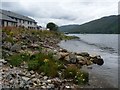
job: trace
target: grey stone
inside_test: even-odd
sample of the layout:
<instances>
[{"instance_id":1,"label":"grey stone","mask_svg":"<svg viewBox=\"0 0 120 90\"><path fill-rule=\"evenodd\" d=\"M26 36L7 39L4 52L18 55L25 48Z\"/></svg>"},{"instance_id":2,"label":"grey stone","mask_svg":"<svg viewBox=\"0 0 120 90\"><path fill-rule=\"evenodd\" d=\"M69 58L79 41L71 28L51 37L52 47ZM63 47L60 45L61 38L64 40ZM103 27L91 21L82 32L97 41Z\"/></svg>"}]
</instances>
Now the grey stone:
<instances>
[{"instance_id":1,"label":"grey stone","mask_svg":"<svg viewBox=\"0 0 120 90\"><path fill-rule=\"evenodd\" d=\"M46 76L44 76L43 79L46 80L49 78Z\"/></svg>"},{"instance_id":2,"label":"grey stone","mask_svg":"<svg viewBox=\"0 0 120 90\"><path fill-rule=\"evenodd\" d=\"M70 58L70 62L72 63L76 63L77 61L75 54L71 54L73 53L69 54Z\"/></svg>"},{"instance_id":3,"label":"grey stone","mask_svg":"<svg viewBox=\"0 0 120 90\"><path fill-rule=\"evenodd\" d=\"M83 61L84 59L84 57L82 56L76 56L77 60L79 61Z\"/></svg>"},{"instance_id":4,"label":"grey stone","mask_svg":"<svg viewBox=\"0 0 120 90\"><path fill-rule=\"evenodd\" d=\"M41 88L46 89L46 86L41 86Z\"/></svg>"},{"instance_id":5,"label":"grey stone","mask_svg":"<svg viewBox=\"0 0 120 90\"><path fill-rule=\"evenodd\" d=\"M34 74L34 71L32 70L31 69L30 74Z\"/></svg>"},{"instance_id":6,"label":"grey stone","mask_svg":"<svg viewBox=\"0 0 120 90\"><path fill-rule=\"evenodd\" d=\"M21 45L19 44L14 44L11 48L10 50L13 51L17 51L17 53L20 49L21 51Z\"/></svg>"},{"instance_id":7,"label":"grey stone","mask_svg":"<svg viewBox=\"0 0 120 90\"><path fill-rule=\"evenodd\" d=\"M4 42L3 45L4 48L9 49L12 47L12 43L8 42Z\"/></svg>"},{"instance_id":8,"label":"grey stone","mask_svg":"<svg viewBox=\"0 0 120 90\"><path fill-rule=\"evenodd\" d=\"M30 80L30 78L28 77L23 76L22 79L26 81Z\"/></svg>"},{"instance_id":9,"label":"grey stone","mask_svg":"<svg viewBox=\"0 0 120 90\"><path fill-rule=\"evenodd\" d=\"M79 55L85 57L89 57L89 54L86 52L82 52L77 55Z\"/></svg>"}]
</instances>

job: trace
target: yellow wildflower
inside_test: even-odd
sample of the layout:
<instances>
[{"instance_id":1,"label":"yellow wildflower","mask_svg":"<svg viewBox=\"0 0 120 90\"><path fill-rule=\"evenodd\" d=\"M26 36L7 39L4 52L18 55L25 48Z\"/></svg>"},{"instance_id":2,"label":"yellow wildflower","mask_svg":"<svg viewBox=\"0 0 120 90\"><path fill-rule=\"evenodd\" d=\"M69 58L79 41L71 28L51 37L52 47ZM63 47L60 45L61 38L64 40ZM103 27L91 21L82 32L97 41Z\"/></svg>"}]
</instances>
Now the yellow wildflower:
<instances>
[{"instance_id":1,"label":"yellow wildflower","mask_svg":"<svg viewBox=\"0 0 120 90\"><path fill-rule=\"evenodd\" d=\"M49 60L48 59L44 59L44 62L48 62Z\"/></svg>"}]
</instances>

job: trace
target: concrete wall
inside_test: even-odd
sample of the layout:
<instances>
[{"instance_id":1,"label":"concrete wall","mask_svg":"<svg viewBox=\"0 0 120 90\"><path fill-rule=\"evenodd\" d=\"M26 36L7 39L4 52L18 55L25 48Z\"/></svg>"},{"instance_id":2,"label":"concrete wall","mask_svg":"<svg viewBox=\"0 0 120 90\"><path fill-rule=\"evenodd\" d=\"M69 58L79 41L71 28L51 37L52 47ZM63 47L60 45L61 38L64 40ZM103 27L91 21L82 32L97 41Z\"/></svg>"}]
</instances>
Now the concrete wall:
<instances>
[{"instance_id":1,"label":"concrete wall","mask_svg":"<svg viewBox=\"0 0 120 90\"><path fill-rule=\"evenodd\" d=\"M3 27L10 26L16 26L16 23L14 22L4 20L2 21L1 19L0 24L1 27L3 22Z\"/></svg>"}]
</instances>

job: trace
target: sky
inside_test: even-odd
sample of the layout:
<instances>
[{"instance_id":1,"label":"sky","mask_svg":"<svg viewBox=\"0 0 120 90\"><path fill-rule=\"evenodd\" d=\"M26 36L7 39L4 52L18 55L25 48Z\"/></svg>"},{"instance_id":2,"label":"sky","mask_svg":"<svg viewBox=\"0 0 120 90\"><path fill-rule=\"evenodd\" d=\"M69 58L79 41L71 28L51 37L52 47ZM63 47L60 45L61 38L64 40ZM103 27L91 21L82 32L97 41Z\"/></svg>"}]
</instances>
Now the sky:
<instances>
[{"instance_id":1,"label":"sky","mask_svg":"<svg viewBox=\"0 0 120 90\"><path fill-rule=\"evenodd\" d=\"M44 27L45 27L47 23L52 22L53 22L59 26L71 24L82 24L93 20L98 19L105 16L116 15L118 15L118 4L119 0L2 0L2 2L0 2L1 9L9 10L23 15L28 16L36 20L38 24Z\"/></svg>"}]
</instances>

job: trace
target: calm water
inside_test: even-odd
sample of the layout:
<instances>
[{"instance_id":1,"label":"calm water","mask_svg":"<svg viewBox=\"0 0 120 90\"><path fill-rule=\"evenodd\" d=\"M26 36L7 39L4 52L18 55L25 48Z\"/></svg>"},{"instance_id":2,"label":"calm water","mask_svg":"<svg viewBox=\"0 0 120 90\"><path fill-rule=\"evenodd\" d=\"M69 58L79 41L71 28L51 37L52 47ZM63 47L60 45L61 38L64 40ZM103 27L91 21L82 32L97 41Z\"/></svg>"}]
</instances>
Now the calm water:
<instances>
[{"instance_id":1,"label":"calm water","mask_svg":"<svg viewBox=\"0 0 120 90\"><path fill-rule=\"evenodd\" d=\"M118 35L116 34L68 34L70 35L74 35L80 37L80 39L79 40L75 40L63 41L59 44L61 47L73 52L87 52L94 55L101 55L101 56L104 60L105 61L104 65L100 66L96 65L93 65L93 69L92 70L93 72L98 74L102 77L104 78L115 87L118 87Z\"/></svg>"}]
</instances>

